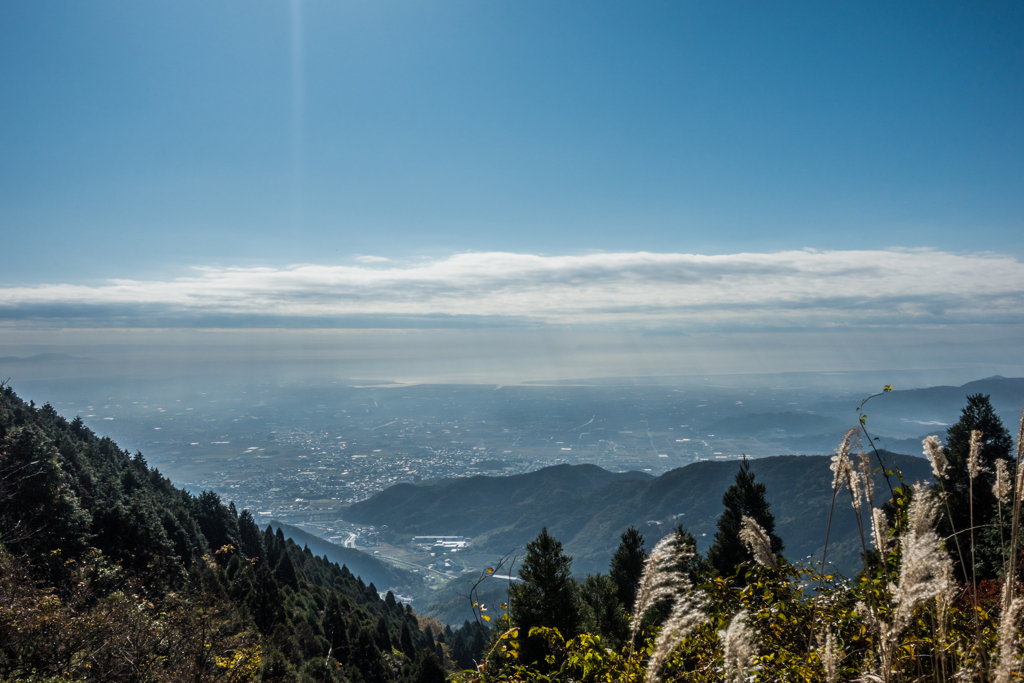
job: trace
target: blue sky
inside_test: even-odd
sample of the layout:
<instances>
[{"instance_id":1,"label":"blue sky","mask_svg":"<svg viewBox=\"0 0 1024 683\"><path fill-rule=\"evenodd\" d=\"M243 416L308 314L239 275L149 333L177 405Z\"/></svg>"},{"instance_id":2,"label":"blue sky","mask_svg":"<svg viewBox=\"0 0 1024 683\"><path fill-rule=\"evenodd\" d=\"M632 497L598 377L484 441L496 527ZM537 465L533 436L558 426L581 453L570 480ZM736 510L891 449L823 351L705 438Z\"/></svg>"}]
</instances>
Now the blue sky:
<instances>
[{"instance_id":1,"label":"blue sky","mask_svg":"<svg viewBox=\"0 0 1024 683\"><path fill-rule=\"evenodd\" d=\"M1019 335L1024 192L1024 6L1019 3L345 2L177 2L2 3L0 15L0 228L7 257L0 278L0 312L9 333L54 323L136 327L266 326L268 314L302 325L431 327L455 317L470 325L618 325L644 331L805 328L842 324L993 326L990 336ZM537 297L525 285L541 268L557 283ZM763 276L734 278L749 263L752 253ZM666 299L656 307L643 300L656 290ZM683 256L722 257L711 266ZM492 276L485 289L470 271Z\"/></svg>"}]
</instances>

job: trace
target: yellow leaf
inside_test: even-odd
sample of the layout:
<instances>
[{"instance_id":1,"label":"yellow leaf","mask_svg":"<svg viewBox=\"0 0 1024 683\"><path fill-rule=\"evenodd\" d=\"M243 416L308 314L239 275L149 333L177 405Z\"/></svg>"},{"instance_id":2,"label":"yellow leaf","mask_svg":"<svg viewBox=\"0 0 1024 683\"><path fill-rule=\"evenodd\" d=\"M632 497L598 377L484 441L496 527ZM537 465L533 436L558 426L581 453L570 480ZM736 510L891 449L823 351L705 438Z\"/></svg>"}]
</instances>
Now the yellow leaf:
<instances>
[{"instance_id":1,"label":"yellow leaf","mask_svg":"<svg viewBox=\"0 0 1024 683\"><path fill-rule=\"evenodd\" d=\"M484 620L489 622L491 618L487 615L482 615L482 617Z\"/></svg>"}]
</instances>

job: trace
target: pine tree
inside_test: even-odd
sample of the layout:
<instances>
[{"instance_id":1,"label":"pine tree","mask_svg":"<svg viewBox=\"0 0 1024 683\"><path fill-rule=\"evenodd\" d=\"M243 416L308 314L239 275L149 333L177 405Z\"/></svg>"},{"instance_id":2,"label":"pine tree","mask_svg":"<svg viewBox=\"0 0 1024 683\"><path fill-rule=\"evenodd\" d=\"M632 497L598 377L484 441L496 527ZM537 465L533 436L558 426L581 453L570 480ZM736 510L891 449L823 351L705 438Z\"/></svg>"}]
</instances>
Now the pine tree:
<instances>
[{"instance_id":1,"label":"pine tree","mask_svg":"<svg viewBox=\"0 0 1024 683\"><path fill-rule=\"evenodd\" d=\"M564 638L568 639L577 635L579 623L576 585L571 573L571 557L563 553L562 544L550 535L544 527L538 537L526 545L526 554L519 572L520 582L511 584L509 611L513 624L521 629L521 634L528 633L530 628L541 626L557 628ZM546 650L542 639L527 637L521 640L520 661L525 664L542 661Z\"/></svg>"},{"instance_id":2,"label":"pine tree","mask_svg":"<svg viewBox=\"0 0 1024 683\"><path fill-rule=\"evenodd\" d=\"M328 641L331 650L331 654L338 662L345 664L348 660L349 642L347 633L348 627L337 592L332 590L329 593L322 624L324 634Z\"/></svg>"},{"instance_id":3,"label":"pine tree","mask_svg":"<svg viewBox=\"0 0 1024 683\"><path fill-rule=\"evenodd\" d=\"M298 576L289 552L286 545L281 552L281 558L275 570L275 576L282 585L287 585L294 589L298 589Z\"/></svg>"},{"instance_id":4,"label":"pine tree","mask_svg":"<svg viewBox=\"0 0 1024 683\"><path fill-rule=\"evenodd\" d=\"M446 677L446 673L438 658L434 652L425 648L420 650L416 657L412 679L412 683L445 683Z\"/></svg>"},{"instance_id":5,"label":"pine tree","mask_svg":"<svg viewBox=\"0 0 1024 683\"><path fill-rule=\"evenodd\" d=\"M282 598L278 584L266 563L261 563L256 573L254 585L245 602L258 629L264 634L269 634L277 623L281 621L284 617Z\"/></svg>"},{"instance_id":6,"label":"pine tree","mask_svg":"<svg viewBox=\"0 0 1024 683\"><path fill-rule=\"evenodd\" d=\"M376 623L375 638L375 642L379 650L383 653L390 653L392 649L392 641L385 617L380 616Z\"/></svg>"},{"instance_id":7,"label":"pine tree","mask_svg":"<svg viewBox=\"0 0 1024 683\"><path fill-rule=\"evenodd\" d=\"M947 430L947 443L944 449L948 464L941 486L935 488L946 492L951 520L944 514L939 527L943 536L948 537L957 530L959 543L947 542L947 548L952 554L957 565L955 575L962 579L965 566L968 579L972 576L970 569L970 534L964 531L971 528L971 498L973 494L973 511L975 568L978 580L996 578L1003 568L997 502L992 491L995 475L995 461L1001 459L1007 461L1010 473L1015 471L1015 459L1012 454L1012 438L995 412L987 395L975 394L967 396L967 402L958 421ZM967 464L972 430L980 431L983 435L979 458L982 471L973 482L973 492ZM959 557L958 547L966 557Z\"/></svg>"},{"instance_id":8,"label":"pine tree","mask_svg":"<svg viewBox=\"0 0 1024 683\"><path fill-rule=\"evenodd\" d=\"M400 637L400 645L403 652L411 659L415 653L414 646L411 635L411 632L407 623L403 621Z\"/></svg>"},{"instance_id":9,"label":"pine tree","mask_svg":"<svg viewBox=\"0 0 1024 683\"><path fill-rule=\"evenodd\" d=\"M386 683L390 678L379 649L374 641L373 629L367 628L361 628L350 653L350 666L360 673L366 683Z\"/></svg>"},{"instance_id":10,"label":"pine tree","mask_svg":"<svg viewBox=\"0 0 1024 683\"><path fill-rule=\"evenodd\" d=\"M617 595L618 587L611 577L601 574L587 576L584 583L580 586L581 611L583 612L583 631L600 635L605 646L617 649L628 636L629 626L625 611Z\"/></svg>"},{"instance_id":11,"label":"pine tree","mask_svg":"<svg viewBox=\"0 0 1024 683\"><path fill-rule=\"evenodd\" d=\"M248 509L243 509L238 519L239 539L242 553L250 559L254 558L263 559L265 555L265 551L262 537L251 513Z\"/></svg>"},{"instance_id":12,"label":"pine tree","mask_svg":"<svg viewBox=\"0 0 1024 683\"><path fill-rule=\"evenodd\" d=\"M611 559L609 575L616 587L616 595L618 600L627 612L632 613L636 593L647 556L644 546L645 538L635 527L629 527L621 536L620 544Z\"/></svg>"},{"instance_id":13,"label":"pine tree","mask_svg":"<svg viewBox=\"0 0 1024 683\"><path fill-rule=\"evenodd\" d=\"M766 488L764 484L755 482L755 475L751 472L749 459L744 457L735 478L735 483L724 493L722 501L725 509L719 518L713 544L707 554L707 559L713 568L723 575L731 575L739 564L753 564L753 559L739 536L743 516L752 517L770 536L772 553L779 554L784 548L783 541L774 533L775 520L766 497Z\"/></svg>"}]
</instances>

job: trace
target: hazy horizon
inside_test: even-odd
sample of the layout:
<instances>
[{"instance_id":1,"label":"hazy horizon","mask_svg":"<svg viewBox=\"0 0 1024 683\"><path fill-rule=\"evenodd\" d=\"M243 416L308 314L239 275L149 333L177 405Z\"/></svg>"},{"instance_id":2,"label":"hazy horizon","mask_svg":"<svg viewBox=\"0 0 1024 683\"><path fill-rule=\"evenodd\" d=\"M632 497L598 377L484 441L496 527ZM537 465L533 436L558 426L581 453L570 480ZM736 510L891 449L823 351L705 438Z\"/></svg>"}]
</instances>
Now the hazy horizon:
<instances>
[{"instance_id":1,"label":"hazy horizon","mask_svg":"<svg viewBox=\"0 0 1024 683\"><path fill-rule=\"evenodd\" d=\"M1023 13L1016 3L825 6L795 3L769 9L740 4L456 3L441 5L281 2L257 6L186 3L136 5L109 0L77 6L8 3L0 11L0 228L9 257L0 276L0 357L58 353L95 358L88 373L173 373L228 364L311 364L332 376L410 382L508 383L582 378L802 372L930 371L950 381L1024 374L1024 192L1024 92Z\"/></svg>"}]
</instances>

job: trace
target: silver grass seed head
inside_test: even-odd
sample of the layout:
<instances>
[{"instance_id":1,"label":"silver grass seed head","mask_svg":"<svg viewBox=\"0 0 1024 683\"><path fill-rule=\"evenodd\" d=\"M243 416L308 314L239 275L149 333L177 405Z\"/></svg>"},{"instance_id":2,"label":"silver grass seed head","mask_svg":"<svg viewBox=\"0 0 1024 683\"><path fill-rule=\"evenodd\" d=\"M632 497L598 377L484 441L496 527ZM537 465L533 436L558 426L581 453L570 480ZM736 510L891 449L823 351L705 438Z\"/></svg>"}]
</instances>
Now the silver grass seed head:
<instances>
[{"instance_id":1,"label":"silver grass seed head","mask_svg":"<svg viewBox=\"0 0 1024 683\"><path fill-rule=\"evenodd\" d=\"M998 643L999 658L994 677L995 683L1010 683L1012 671L1016 668L1017 632L1015 625L1017 615L1024 606L1024 600L1017 598L1010 603L1009 607L1004 609L1000 619Z\"/></svg>"},{"instance_id":2,"label":"silver grass seed head","mask_svg":"<svg viewBox=\"0 0 1024 683\"><path fill-rule=\"evenodd\" d=\"M941 442L937 436L930 436L922 441L924 454L929 460L931 464L933 473L937 480L945 477L945 472L948 463Z\"/></svg>"},{"instance_id":3,"label":"silver grass seed head","mask_svg":"<svg viewBox=\"0 0 1024 683\"><path fill-rule=\"evenodd\" d=\"M887 554L889 547L889 531L888 520L883 510L878 508L872 508L872 518L871 516L873 541L875 548L883 555Z\"/></svg>"},{"instance_id":4,"label":"silver grass seed head","mask_svg":"<svg viewBox=\"0 0 1024 683\"><path fill-rule=\"evenodd\" d=\"M707 599L702 591L690 591L677 597L669 617L661 629L648 662L646 680L656 683L660 680L660 670L671 654L690 633L708 620L706 613Z\"/></svg>"},{"instance_id":5,"label":"silver grass seed head","mask_svg":"<svg viewBox=\"0 0 1024 683\"><path fill-rule=\"evenodd\" d=\"M777 570L777 560L771 549L771 543L769 535L753 518L743 515L742 524L739 536L753 556L754 560L759 564Z\"/></svg>"},{"instance_id":6,"label":"silver grass seed head","mask_svg":"<svg viewBox=\"0 0 1024 683\"><path fill-rule=\"evenodd\" d=\"M939 500L928 494L927 487L919 483L914 486L912 501L908 513L908 527L901 540L902 557L898 584L892 599L895 607L891 636L897 635L910 621L914 609L927 600L942 596L949 590L952 577L951 560L948 553L942 549L942 543L934 528L938 513Z\"/></svg>"},{"instance_id":7,"label":"silver grass seed head","mask_svg":"<svg viewBox=\"0 0 1024 683\"><path fill-rule=\"evenodd\" d=\"M731 620L727 630L719 633L724 645L723 649L726 680L740 683L746 679L749 672L753 672L757 668L752 665L755 656L754 635L753 631L745 622L748 617L747 610L741 610Z\"/></svg>"},{"instance_id":8,"label":"silver grass seed head","mask_svg":"<svg viewBox=\"0 0 1024 683\"><path fill-rule=\"evenodd\" d=\"M995 464L996 472L996 478L993 487L993 492L1000 504L1009 504L1012 488L1011 480L1006 460L1002 459L997 459Z\"/></svg>"},{"instance_id":9,"label":"silver grass seed head","mask_svg":"<svg viewBox=\"0 0 1024 683\"><path fill-rule=\"evenodd\" d=\"M670 534L657 543L645 563L637 593L631 630L634 637L638 631L644 614L654 604L666 599L678 599L689 591L691 587L688 578L677 568L693 555L694 551L692 547L679 542L676 534Z\"/></svg>"},{"instance_id":10,"label":"silver grass seed head","mask_svg":"<svg viewBox=\"0 0 1024 683\"><path fill-rule=\"evenodd\" d=\"M978 477L983 470L980 459L980 454L982 443L983 433L977 430L972 430L970 437L970 450L968 460L968 469L969 475L972 480Z\"/></svg>"},{"instance_id":11,"label":"silver grass seed head","mask_svg":"<svg viewBox=\"0 0 1024 683\"><path fill-rule=\"evenodd\" d=\"M849 429L845 435L835 456L832 457L832 463L829 468L834 472L833 485L833 490L837 490L840 485L848 482L850 473L853 469L849 456L853 446L855 437L858 431L857 429Z\"/></svg>"},{"instance_id":12,"label":"silver grass seed head","mask_svg":"<svg viewBox=\"0 0 1024 683\"><path fill-rule=\"evenodd\" d=\"M858 470L860 481L863 486L865 495L870 505L874 504L874 497L875 486L870 457L865 451L861 451L858 455L859 459Z\"/></svg>"},{"instance_id":13,"label":"silver grass seed head","mask_svg":"<svg viewBox=\"0 0 1024 683\"><path fill-rule=\"evenodd\" d=\"M824 648L819 655L823 665L825 672L826 683L837 683L838 677L838 657L836 651L836 646L834 637L832 633L828 632L826 636Z\"/></svg>"}]
</instances>

